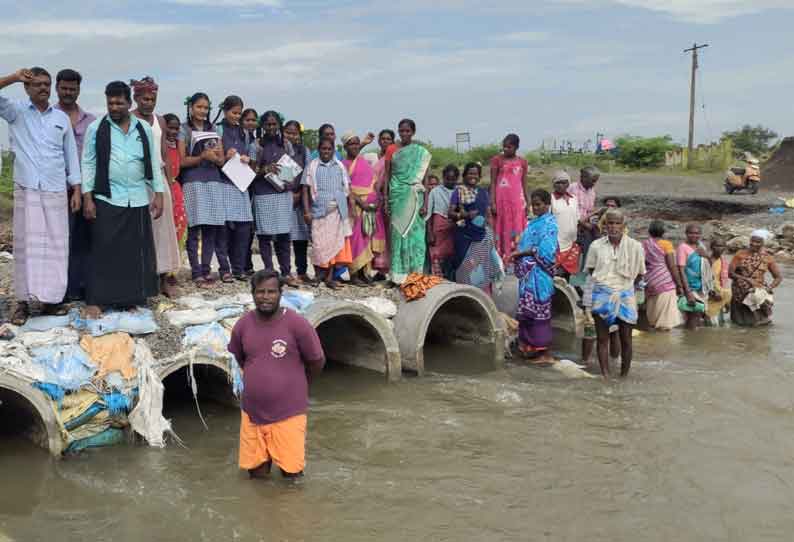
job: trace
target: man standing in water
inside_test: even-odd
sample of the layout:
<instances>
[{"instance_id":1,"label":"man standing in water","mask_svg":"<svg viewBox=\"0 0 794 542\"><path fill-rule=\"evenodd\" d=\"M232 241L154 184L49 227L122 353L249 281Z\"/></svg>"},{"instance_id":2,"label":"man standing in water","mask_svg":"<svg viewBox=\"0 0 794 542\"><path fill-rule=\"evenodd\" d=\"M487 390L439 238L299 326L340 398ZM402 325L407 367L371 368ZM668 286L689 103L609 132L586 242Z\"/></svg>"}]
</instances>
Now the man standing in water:
<instances>
[{"instance_id":1,"label":"man standing in water","mask_svg":"<svg viewBox=\"0 0 794 542\"><path fill-rule=\"evenodd\" d=\"M606 212L606 236L598 239L592 243L585 265L585 270L593 275L592 312L596 326L598 358L602 375L606 380L609 375L609 357L610 335L618 332L621 346L621 377L628 375L632 359L632 331L638 316L635 292L635 283L639 281L646 272L644 250L639 242L627 236L624 231L625 218L618 209L611 209Z\"/></svg>"},{"instance_id":2,"label":"man standing in water","mask_svg":"<svg viewBox=\"0 0 794 542\"><path fill-rule=\"evenodd\" d=\"M70 242L69 249L68 284L66 298L74 300L83 299L85 295L87 264L90 248L90 226L81 213L70 213L69 225ZM59 101L53 108L62 110L69 117L77 146L79 156L82 156L83 144L88 127L95 119L94 115L83 110L77 103L80 93L82 78L80 73L72 69L63 69L56 75L56 91ZM70 187L69 194L74 192Z\"/></svg>"},{"instance_id":3,"label":"man standing in water","mask_svg":"<svg viewBox=\"0 0 794 542\"><path fill-rule=\"evenodd\" d=\"M325 363L325 357L316 331L307 320L292 310L280 306L282 283L278 272L271 270L260 270L251 278L251 285L256 309L243 316L234 326L228 349L235 357L243 372L244 389L242 393L239 462L240 468L247 470L251 478L261 478L269 474L273 462L279 467L284 477L293 478L302 476L305 465L305 442L307 422L308 387L311 377L319 374Z\"/></svg>"}]
</instances>

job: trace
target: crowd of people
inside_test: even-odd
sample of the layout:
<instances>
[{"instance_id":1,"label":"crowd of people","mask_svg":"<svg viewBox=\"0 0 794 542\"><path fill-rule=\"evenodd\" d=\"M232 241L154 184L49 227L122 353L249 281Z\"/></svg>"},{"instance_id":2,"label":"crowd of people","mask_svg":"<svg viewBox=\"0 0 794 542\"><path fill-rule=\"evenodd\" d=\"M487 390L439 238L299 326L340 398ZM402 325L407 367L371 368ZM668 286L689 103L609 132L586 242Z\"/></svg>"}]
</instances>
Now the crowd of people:
<instances>
[{"instance_id":1,"label":"crowd of people","mask_svg":"<svg viewBox=\"0 0 794 542\"><path fill-rule=\"evenodd\" d=\"M699 225L687 225L686 238L677 248L665 238L665 223L653 220L642 243L630 237L619 199L610 196L597 208L596 186L601 176L595 167L583 168L575 184L564 170L554 173L550 188L527 191L528 162L518 154L519 136L507 134L500 153L489 162L490 187L482 187L483 165L444 166L440 180L430 172L431 153L414 140L417 128L413 120L401 119L396 128L360 136L346 131L338 149L333 125L321 125L316 150L305 145L303 125L271 109L260 115L235 95L224 98L213 119L210 97L199 92L186 99L185 118L155 113L159 88L153 78L110 82L105 89L107 112L97 119L77 105L82 77L74 69L61 70L56 77L57 104L50 104L52 79L44 68L30 68L0 78L0 89L22 82L30 99L18 102L0 94L0 116L8 122L14 161L14 281L17 304L11 321L23 325L35 300L44 314L64 314L63 300L85 300L87 318L97 318L104 307L137 307L159 292L172 297L184 246L195 286L210 290L217 282L250 281L256 310L242 316L232 331L229 349L244 372L240 438L240 465L254 477L264 476L275 462L288 477L303 473L309 376L321 370L325 360L317 333L305 319L280 305L282 287L303 284L338 288L341 275L356 286L386 279L399 286L415 275L431 275L480 288L489 295L510 272L518 279L518 352L534 363L550 363L552 303L556 280L566 280L579 291L585 318L582 358L588 362L595 346L602 375L608 377L610 356L621 356L621 376L628 374L632 358L632 333L643 302L649 326L658 330L722 324L727 310L735 325L762 325L772 320L773 292L783 279L775 259L763 249L769 232L754 231L748 247L727 260L725 243L714 238L706 248ZM251 167L253 180L245 190L223 168L232 159ZM265 270L253 274L252 246L256 239ZM378 152L362 152L375 141Z\"/></svg>"},{"instance_id":2,"label":"crowd of people","mask_svg":"<svg viewBox=\"0 0 794 542\"><path fill-rule=\"evenodd\" d=\"M519 351L541 363L549 361L553 277L569 280L581 293L586 319L583 358L588 359L596 340L601 364L609 342L623 353L624 374L631 363L630 327L637 323L637 291L643 291L649 325L658 329L719 323L728 307L734 322L742 325L768 323L780 272L772 256L763 251L765 232L756 232L749 247L729 262L719 238L706 249L698 225L687 226L685 242L676 248L664 238L664 224L654 220L643 243L629 237L618 198L608 198L600 208L596 204L597 168L583 168L577 183L564 171L555 172L548 191L527 192L528 162L519 155L520 137L510 133L503 139L501 152L489 161L489 188L482 187L482 164L446 165L439 179L430 172L431 153L414 140L417 128L413 120L403 118L395 128L361 136L346 131L338 147L333 125L321 125L316 150L305 145L303 125L271 109L260 115L236 96L228 96L214 109L208 95L198 92L185 100L185 116L156 114L159 87L151 77L108 84L105 91L108 112L97 119L77 104L82 76L71 68L60 71L55 79L58 102L50 105L51 77L45 69L31 68L0 78L0 89L21 81L30 99L18 102L0 95L0 114L9 124L15 159L14 180L15 311L12 322L22 324L30 313L30 300L40 301L44 314L63 313L62 300L86 300L88 317L97 317L103 307L139 306L159 292L171 297L184 246L195 286L210 290L217 282L248 281L253 273L252 246L256 239L265 269L276 269L287 286L324 284L334 290L343 275L355 286L383 279L399 286L413 274L428 274L491 291L511 271L519 280ZM229 160L239 160L253 170L253 181L243 190L223 170ZM370 143L377 144L377 152L364 152ZM763 280L768 271L774 279L768 286Z\"/></svg>"}]
</instances>

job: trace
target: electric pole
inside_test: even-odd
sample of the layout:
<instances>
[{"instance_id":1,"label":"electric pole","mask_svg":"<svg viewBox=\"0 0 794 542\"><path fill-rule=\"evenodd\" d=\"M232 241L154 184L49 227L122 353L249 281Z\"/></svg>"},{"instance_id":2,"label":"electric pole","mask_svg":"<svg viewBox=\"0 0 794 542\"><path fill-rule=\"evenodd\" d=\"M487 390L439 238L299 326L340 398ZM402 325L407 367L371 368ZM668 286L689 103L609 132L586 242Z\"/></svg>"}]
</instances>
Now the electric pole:
<instances>
[{"instance_id":1,"label":"electric pole","mask_svg":"<svg viewBox=\"0 0 794 542\"><path fill-rule=\"evenodd\" d=\"M701 44L693 43L692 48L683 50L685 53L692 52L691 80L690 89L690 106L689 129L688 142L687 169L691 168L693 157L694 133L695 111L696 96L695 92L696 84L696 72L698 68L698 50L710 46L707 44Z\"/></svg>"}]
</instances>

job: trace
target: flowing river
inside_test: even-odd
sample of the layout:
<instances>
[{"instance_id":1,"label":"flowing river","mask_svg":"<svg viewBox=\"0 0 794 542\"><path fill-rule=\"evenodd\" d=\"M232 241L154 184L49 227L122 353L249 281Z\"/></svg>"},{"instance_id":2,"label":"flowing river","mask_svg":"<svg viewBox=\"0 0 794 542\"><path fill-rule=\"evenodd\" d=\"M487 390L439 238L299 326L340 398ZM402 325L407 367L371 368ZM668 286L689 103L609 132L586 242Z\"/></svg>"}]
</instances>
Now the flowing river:
<instances>
[{"instance_id":1,"label":"flowing river","mask_svg":"<svg viewBox=\"0 0 794 542\"><path fill-rule=\"evenodd\" d=\"M168 414L185 445L153 450L140 444L96 450L58 462L26 442L8 438L0 443L0 535L16 541L309 541L458 541L577 540L618 542L688 540L743 541L790 540L794 525L794 291L791 272L777 295L775 325L767 329L703 329L694 333L642 334L635 339L635 363L627 381L570 380L555 371L511 364L497 372L478 367L476 349L458 349L428 352L429 376L388 384L377 374L333 365L312 387L306 478L294 484L283 480L250 481L236 469L238 411L210 402L200 405L209 429L205 431L191 401L169 396ZM557 342L557 352L574 357L576 343L563 335Z\"/></svg>"}]
</instances>

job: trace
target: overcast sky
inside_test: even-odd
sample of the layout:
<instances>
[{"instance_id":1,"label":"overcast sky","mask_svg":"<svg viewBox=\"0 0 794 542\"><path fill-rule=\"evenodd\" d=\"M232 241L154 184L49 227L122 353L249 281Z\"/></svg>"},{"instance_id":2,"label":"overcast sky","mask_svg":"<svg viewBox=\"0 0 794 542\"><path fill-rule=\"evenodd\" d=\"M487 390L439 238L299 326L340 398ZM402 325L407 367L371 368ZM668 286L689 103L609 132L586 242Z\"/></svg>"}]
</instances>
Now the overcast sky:
<instances>
[{"instance_id":1,"label":"overcast sky","mask_svg":"<svg viewBox=\"0 0 794 542\"><path fill-rule=\"evenodd\" d=\"M420 138L442 145L454 145L456 131L470 131L474 144L494 142L514 130L527 150L553 138L583 141L600 132L607 134L670 135L685 142L688 118L690 58L681 51L696 41L711 44L701 55L696 140L704 143L744 123L761 123L789 136L794 122L790 95L794 80L794 0L499 0L486 2L470 0L146 0L116 2L77 0L67 2L0 0L0 73L39 64L54 73L65 67L75 68L85 76L80 104L94 112L104 111L103 86L110 80L152 75L161 85L158 112L184 114L183 98L196 91L205 91L217 105L228 94L237 94L256 110L275 109L312 127L331 121L340 133L348 129L362 131L393 127L402 116L416 119ZM21 84L2 91L7 96L24 97ZM0 142L7 144L7 126L0 120Z\"/></svg>"}]
</instances>

